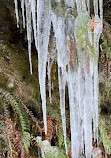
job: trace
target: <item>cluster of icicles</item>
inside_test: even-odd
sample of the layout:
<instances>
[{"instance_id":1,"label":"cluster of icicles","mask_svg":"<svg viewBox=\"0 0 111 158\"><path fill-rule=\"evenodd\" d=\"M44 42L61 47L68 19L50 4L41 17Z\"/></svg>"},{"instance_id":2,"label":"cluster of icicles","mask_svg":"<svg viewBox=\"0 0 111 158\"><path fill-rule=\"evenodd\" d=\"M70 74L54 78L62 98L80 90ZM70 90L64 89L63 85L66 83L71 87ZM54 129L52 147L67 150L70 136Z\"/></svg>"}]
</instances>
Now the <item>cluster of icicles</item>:
<instances>
[{"instance_id":1,"label":"cluster of icicles","mask_svg":"<svg viewBox=\"0 0 111 158\"><path fill-rule=\"evenodd\" d=\"M35 45L37 49L38 55L38 62L39 78L41 98L42 101L43 117L45 129L45 133L47 133L46 105L46 67L47 67L49 83L49 90L50 102L51 100L51 77L50 75L52 63L57 59L58 69L59 90L60 96L60 102L62 121L64 140L65 147L66 153L68 152L66 140L66 128L65 105L65 88L67 83L69 97L70 117L71 139L71 144L72 158L78 158L85 150L85 154L86 158L91 158L92 148L92 133L94 133L94 141L98 140L98 67L99 45L99 41L100 35L102 31L102 23L103 19L102 0L93 0L94 16L91 20L90 13L90 0L64 0L64 2L60 0L21 0L21 5L23 21L23 28L27 27L28 50L29 54L30 70L32 75L31 53L32 31L34 35ZM17 0L14 0L15 4L15 11L17 19L17 25L19 28L19 18L18 13ZM50 36L51 29L53 25L53 29L54 35ZM52 42L50 44L50 50L49 47L49 38L51 37ZM63 9L61 3L64 3L65 9ZM93 132L92 129L92 119L93 121Z\"/></svg>"}]
</instances>

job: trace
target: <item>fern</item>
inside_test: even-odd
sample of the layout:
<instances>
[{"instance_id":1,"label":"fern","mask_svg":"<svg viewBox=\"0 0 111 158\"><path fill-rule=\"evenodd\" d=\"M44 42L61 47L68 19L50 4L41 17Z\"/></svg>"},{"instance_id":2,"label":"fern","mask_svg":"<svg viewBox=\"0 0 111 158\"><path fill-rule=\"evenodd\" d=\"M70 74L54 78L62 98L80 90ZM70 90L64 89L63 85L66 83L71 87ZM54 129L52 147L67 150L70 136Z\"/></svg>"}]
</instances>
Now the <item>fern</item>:
<instances>
[{"instance_id":1,"label":"fern","mask_svg":"<svg viewBox=\"0 0 111 158\"><path fill-rule=\"evenodd\" d=\"M18 114L21 127L21 129L23 137L24 146L27 152L28 152L28 149L30 145L30 135L29 130L30 130L28 122L28 119L26 114L21 104L19 103L14 95L1 88L0 89L0 93L7 102L10 103L10 104L12 107L16 112Z\"/></svg>"},{"instance_id":2,"label":"fern","mask_svg":"<svg viewBox=\"0 0 111 158\"><path fill-rule=\"evenodd\" d=\"M29 115L34 123L35 121L36 127L36 129L37 127L42 136L42 129L39 124L38 121L34 116L31 110L28 109L26 105L22 102L21 103L23 106L25 110L28 115L28 117Z\"/></svg>"},{"instance_id":3,"label":"fern","mask_svg":"<svg viewBox=\"0 0 111 158\"><path fill-rule=\"evenodd\" d=\"M6 137L6 139L4 139L6 136L6 126L4 121L2 121L4 120L0 118L1 119L0 122L0 156L5 155L5 154L9 155L10 150L8 145L8 141Z\"/></svg>"}]
</instances>

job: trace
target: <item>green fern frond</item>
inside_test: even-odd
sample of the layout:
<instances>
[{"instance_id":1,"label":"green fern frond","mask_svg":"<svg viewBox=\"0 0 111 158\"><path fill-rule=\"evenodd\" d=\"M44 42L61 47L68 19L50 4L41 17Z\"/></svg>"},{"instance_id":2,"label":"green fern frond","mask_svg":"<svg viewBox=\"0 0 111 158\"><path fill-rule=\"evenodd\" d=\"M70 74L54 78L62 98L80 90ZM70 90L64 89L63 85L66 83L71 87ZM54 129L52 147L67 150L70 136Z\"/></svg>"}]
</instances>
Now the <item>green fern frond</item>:
<instances>
[{"instance_id":1,"label":"green fern frond","mask_svg":"<svg viewBox=\"0 0 111 158\"><path fill-rule=\"evenodd\" d=\"M16 112L18 114L21 127L21 129L23 137L24 146L27 152L28 152L28 149L30 145L30 132L29 134L30 129L29 127L27 115L24 110L21 104L19 103L14 95L1 88L0 89L0 94L2 94L3 98L8 102L9 102L12 107Z\"/></svg>"},{"instance_id":2,"label":"green fern frond","mask_svg":"<svg viewBox=\"0 0 111 158\"><path fill-rule=\"evenodd\" d=\"M7 152L8 156L10 151L8 144L8 139L7 141L6 134L6 127L5 123L1 118L0 123L0 151L1 155L3 154L4 156ZM5 137L6 139L4 139Z\"/></svg>"}]
</instances>

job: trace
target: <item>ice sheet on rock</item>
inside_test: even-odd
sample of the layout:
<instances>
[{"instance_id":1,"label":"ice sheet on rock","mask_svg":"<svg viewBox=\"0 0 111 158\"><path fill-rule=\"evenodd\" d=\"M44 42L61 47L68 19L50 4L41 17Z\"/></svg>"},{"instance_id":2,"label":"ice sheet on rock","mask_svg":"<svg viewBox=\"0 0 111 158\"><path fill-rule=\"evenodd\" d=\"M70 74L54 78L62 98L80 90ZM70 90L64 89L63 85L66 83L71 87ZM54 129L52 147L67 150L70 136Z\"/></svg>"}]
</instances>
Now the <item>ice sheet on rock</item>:
<instances>
[{"instance_id":1,"label":"ice sheet on rock","mask_svg":"<svg viewBox=\"0 0 111 158\"><path fill-rule=\"evenodd\" d=\"M50 14L50 2L51 1L47 0L44 2L45 1L38 0L37 3L38 3L37 6L37 24L38 40L38 64L39 76L40 90L42 102L43 116L45 131L45 135L47 132L47 127L46 110L46 87L45 89L46 85L46 70L48 50L49 38L51 25Z\"/></svg>"}]
</instances>

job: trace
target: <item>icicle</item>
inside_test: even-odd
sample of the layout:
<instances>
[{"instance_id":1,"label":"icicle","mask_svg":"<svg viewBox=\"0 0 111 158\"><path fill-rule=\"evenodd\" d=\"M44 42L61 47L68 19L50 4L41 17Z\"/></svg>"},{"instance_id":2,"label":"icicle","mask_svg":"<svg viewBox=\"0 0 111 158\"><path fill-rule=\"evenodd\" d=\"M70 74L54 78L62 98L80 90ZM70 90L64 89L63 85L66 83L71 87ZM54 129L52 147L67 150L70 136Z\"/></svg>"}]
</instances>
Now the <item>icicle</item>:
<instances>
[{"instance_id":1,"label":"icicle","mask_svg":"<svg viewBox=\"0 0 111 158\"><path fill-rule=\"evenodd\" d=\"M52 81L52 90L54 90L54 86Z\"/></svg>"},{"instance_id":2,"label":"icicle","mask_svg":"<svg viewBox=\"0 0 111 158\"><path fill-rule=\"evenodd\" d=\"M86 11L86 1L84 0L82 0L82 10L85 11Z\"/></svg>"},{"instance_id":3,"label":"icicle","mask_svg":"<svg viewBox=\"0 0 111 158\"><path fill-rule=\"evenodd\" d=\"M32 68L31 55L31 35L32 31L31 22L31 1L29 0L27 0L26 9L27 7L26 11L27 17L27 32L28 46L29 58L30 68L30 72L32 75Z\"/></svg>"},{"instance_id":4,"label":"icicle","mask_svg":"<svg viewBox=\"0 0 111 158\"><path fill-rule=\"evenodd\" d=\"M28 9L28 0L25 0L25 4L26 12L26 23L27 21L27 16L28 12L27 14L28 10L27 7ZM27 28L27 25L26 26Z\"/></svg>"},{"instance_id":5,"label":"icicle","mask_svg":"<svg viewBox=\"0 0 111 158\"><path fill-rule=\"evenodd\" d=\"M21 6L22 10L23 22L23 28L25 28L25 21L24 8L24 0L21 0Z\"/></svg>"},{"instance_id":6,"label":"icicle","mask_svg":"<svg viewBox=\"0 0 111 158\"><path fill-rule=\"evenodd\" d=\"M50 15L50 4L49 0L44 1L38 0L37 3L37 24L38 40L38 62L39 78L40 88L42 103L43 115L45 131L45 134L47 134L47 127L46 110L46 87L45 89L46 83L45 85L46 81L46 66L48 51L48 47L50 31L51 26Z\"/></svg>"},{"instance_id":7,"label":"icicle","mask_svg":"<svg viewBox=\"0 0 111 158\"><path fill-rule=\"evenodd\" d=\"M58 136L58 126L56 124L56 136Z\"/></svg>"},{"instance_id":8,"label":"icicle","mask_svg":"<svg viewBox=\"0 0 111 158\"><path fill-rule=\"evenodd\" d=\"M85 83L84 64L83 65L84 61L84 59L83 55L84 57L83 51L82 53L79 49L78 51L79 52L78 55L78 90L79 106L79 127L80 125L79 130L79 136L80 150L80 154L82 154L84 150L84 145L83 141L84 139L83 135L84 131L84 117L83 112L84 112L85 96Z\"/></svg>"},{"instance_id":9,"label":"icicle","mask_svg":"<svg viewBox=\"0 0 111 158\"><path fill-rule=\"evenodd\" d=\"M67 44L67 50L69 58L68 69L67 81L68 85L69 98L70 112L70 118L71 136L71 144L72 158L79 158L79 152L80 144L83 144L81 143L80 142L80 138L81 134L79 134L81 129L79 125L79 97L79 87L78 82L79 78L77 71L76 55L75 50L74 29L74 25L75 21L74 17L67 13L69 13L70 8L67 9L66 20L66 26Z\"/></svg>"},{"instance_id":10,"label":"icicle","mask_svg":"<svg viewBox=\"0 0 111 158\"><path fill-rule=\"evenodd\" d=\"M87 5L89 16L90 14L90 0L87 0Z\"/></svg>"},{"instance_id":11,"label":"icicle","mask_svg":"<svg viewBox=\"0 0 111 158\"><path fill-rule=\"evenodd\" d=\"M15 10L17 22L17 28L19 28L19 24L18 23L19 21L18 10L17 0L14 0L15 6Z\"/></svg>"},{"instance_id":12,"label":"icicle","mask_svg":"<svg viewBox=\"0 0 111 158\"><path fill-rule=\"evenodd\" d=\"M92 95L93 91L92 82L92 77L91 72L92 74L91 70L93 69L90 69L91 62L90 55L86 54L86 52L84 52L86 56L85 67L84 65L85 77L85 97L84 112L84 132L85 138L84 136L85 140L85 152L86 158L91 158L92 148L92 108L93 110L92 105Z\"/></svg>"},{"instance_id":13,"label":"icicle","mask_svg":"<svg viewBox=\"0 0 111 158\"><path fill-rule=\"evenodd\" d=\"M48 82L49 92L50 104L52 102L51 97L51 90L53 87L51 85L51 70L54 59L53 61L50 56L49 58L48 56L48 69L47 67L48 71ZM52 87L52 88L51 89L51 87Z\"/></svg>"},{"instance_id":14,"label":"icicle","mask_svg":"<svg viewBox=\"0 0 111 158\"><path fill-rule=\"evenodd\" d=\"M78 83L77 85L78 77L77 72L70 67L70 66L69 64L68 73L68 87L69 97L70 113L70 119L71 135L71 144L72 158L79 158L79 128L78 123L79 125L78 114L78 109L79 111L78 106Z\"/></svg>"},{"instance_id":15,"label":"icicle","mask_svg":"<svg viewBox=\"0 0 111 158\"><path fill-rule=\"evenodd\" d=\"M49 44L49 48L48 61L48 69L47 67L48 71L48 82L49 92L50 104L51 102L51 71L52 65L54 61L55 59L56 61L56 48L55 37L53 32L51 29L51 32Z\"/></svg>"},{"instance_id":16,"label":"icicle","mask_svg":"<svg viewBox=\"0 0 111 158\"><path fill-rule=\"evenodd\" d=\"M31 0L31 9L32 15L33 25L34 35L36 50L37 48L37 30L36 19L37 21L36 16L36 1L35 0Z\"/></svg>"},{"instance_id":17,"label":"icicle","mask_svg":"<svg viewBox=\"0 0 111 158\"><path fill-rule=\"evenodd\" d=\"M48 82L49 92L50 104L51 102L51 71L52 63L50 61L50 57L48 60Z\"/></svg>"},{"instance_id":18,"label":"icicle","mask_svg":"<svg viewBox=\"0 0 111 158\"><path fill-rule=\"evenodd\" d=\"M56 44L58 52L58 67L63 67L67 65L68 61L68 57L66 44L65 29L65 18L59 17L57 17L52 11L52 21L55 34L56 40Z\"/></svg>"},{"instance_id":19,"label":"icicle","mask_svg":"<svg viewBox=\"0 0 111 158\"><path fill-rule=\"evenodd\" d=\"M98 0L93 0L94 6L94 11L95 15L98 15Z\"/></svg>"},{"instance_id":20,"label":"icicle","mask_svg":"<svg viewBox=\"0 0 111 158\"><path fill-rule=\"evenodd\" d=\"M82 1L80 0L76 0L77 11L79 15L80 11L81 13L82 7L82 2L81 4Z\"/></svg>"},{"instance_id":21,"label":"icicle","mask_svg":"<svg viewBox=\"0 0 111 158\"><path fill-rule=\"evenodd\" d=\"M66 135L66 124L65 109L65 92L66 78L66 71L65 67L61 68L59 66L58 71L59 85L60 100L61 113L62 119L62 125L63 129L64 141L66 151L66 155L68 151L67 150Z\"/></svg>"},{"instance_id":22,"label":"icicle","mask_svg":"<svg viewBox=\"0 0 111 158\"><path fill-rule=\"evenodd\" d=\"M102 26L101 19L97 16L95 16L95 21L96 21L98 22L97 27L94 28L94 47L96 51L96 54L97 58L96 56L97 60L96 58L97 62L95 63L94 64L94 111L93 111L95 116L94 117L94 131L95 139L99 140L98 139L98 93L99 89L98 82L98 64L99 50L99 41L100 35L102 31Z\"/></svg>"},{"instance_id":23,"label":"icicle","mask_svg":"<svg viewBox=\"0 0 111 158\"><path fill-rule=\"evenodd\" d=\"M103 0L99 0L99 6L100 12L101 24L102 26L100 27L103 27ZM101 29L101 31L102 31L102 30Z\"/></svg>"},{"instance_id":24,"label":"icicle","mask_svg":"<svg viewBox=\"0 0 111 158\"><path fill-rule=\"evenodd\" d=\"M62 124L63 128L64 140L66 152L67 153L66 135L66 125L65 110L65 82L64 84L65 80L65 73L64 71L66 66L68 62L67 48L66 45L65 29L65 19L60 17L56 18L58 17L52 12L52 21L55 34L56 40L57 49L58 53L58 65L59 69L61 68L63 74L63 78L61 78L62 76L60 78L60 70L59 71L58 69L59 79L59 84L60 100L61 111L62 119ZM63 84L62 91L61 89L62 83Z\"/></svg>"},{"instance_id":25,"label":"icicle","mask_svg":"<svg viewBox=\"0 0 111 158\"><path fill-rule=\"evenodd\" d=\"M67 150L66 135L66 126L65 109L65 81L66 83L65 74L66 76L65 68L68 62L68 57L66 44L65 29L65 19L60 17L57 18L53 12L52 13L52 21L55 34L56 40L57 49L58 53L58 63L59 71L58 69L59 80L59 84L60 100L61 111L62 121L63 130L64 140L66 152L67 154ZM61 72L62 74L60 75L60 68L62 72Z\"/></svg>"}]
</instances>

